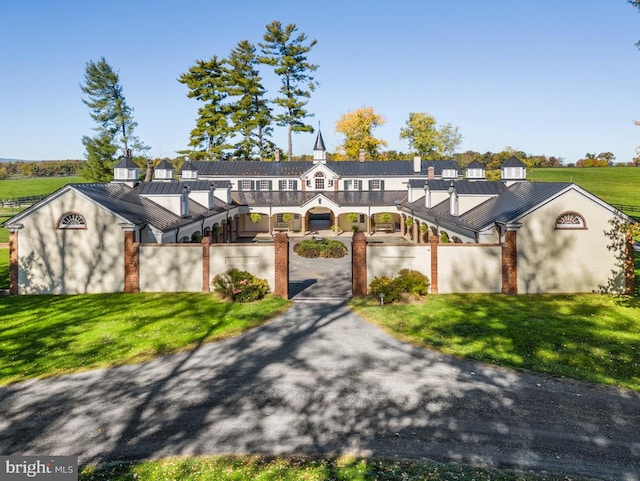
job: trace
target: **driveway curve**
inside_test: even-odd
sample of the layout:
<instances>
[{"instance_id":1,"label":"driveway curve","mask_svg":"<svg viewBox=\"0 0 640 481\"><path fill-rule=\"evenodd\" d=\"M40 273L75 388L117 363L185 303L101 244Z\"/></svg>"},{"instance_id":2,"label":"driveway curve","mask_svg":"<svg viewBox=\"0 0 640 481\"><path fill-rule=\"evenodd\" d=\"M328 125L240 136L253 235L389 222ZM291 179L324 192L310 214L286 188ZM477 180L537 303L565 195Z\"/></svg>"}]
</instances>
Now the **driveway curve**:
<instances>
[{"instance_id":1,"label":"driveway curve","mask_svg":"<svg viewBox=\"0 0 640 481\"><path fill-rule=\"evenodd\" d=\"M81 463L199 454L244 453L281 454L353 454L448 461L576 474L617 481L638 481L640 469L640 394L496 368L482 364L457 360L398 341L351 312L344 303L308 300L297 301L290 311L270 322L238 337L146 363L17 384L0 389L0 453L5 454L38 455L77 454Z\"/></svg>"}]
</instances>

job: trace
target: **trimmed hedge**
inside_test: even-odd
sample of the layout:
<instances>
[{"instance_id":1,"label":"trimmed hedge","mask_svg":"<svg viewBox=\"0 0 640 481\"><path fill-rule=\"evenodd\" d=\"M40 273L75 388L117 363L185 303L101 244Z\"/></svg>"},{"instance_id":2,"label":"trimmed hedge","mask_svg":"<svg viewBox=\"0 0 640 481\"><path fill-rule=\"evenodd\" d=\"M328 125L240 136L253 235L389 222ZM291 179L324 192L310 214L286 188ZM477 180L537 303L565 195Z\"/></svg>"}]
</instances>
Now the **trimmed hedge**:
<instances>
[{"instance_id":1,"label":"trimmed hedge","mask_svg":"<svg viewBox=\"0 0 640 481\"><path fill-rule=\"evenodd\" d=\"M427 295L429 286L429 280L425 275L418 271L407 269L402 269L397 277L383 276L375 277L371 282L369 288L370 295L380 298L382 293L384 302L388 304L401 301L404 297L420 298Z\"/></svg>"},{"instance_id":2,"label":"trimmed hedge","mask_svg":"<svg viewBox=\"0 0 640 481\"><path fill-rule=\"evenodd\" d=\"M325 258L340 258L345 256L348 251L345 245L341 242L336 240L320 238L316 238L312 239L306 239L294 245L293 251L301 257L312 258L320 257Z\"/></svg>"}]
</instances>

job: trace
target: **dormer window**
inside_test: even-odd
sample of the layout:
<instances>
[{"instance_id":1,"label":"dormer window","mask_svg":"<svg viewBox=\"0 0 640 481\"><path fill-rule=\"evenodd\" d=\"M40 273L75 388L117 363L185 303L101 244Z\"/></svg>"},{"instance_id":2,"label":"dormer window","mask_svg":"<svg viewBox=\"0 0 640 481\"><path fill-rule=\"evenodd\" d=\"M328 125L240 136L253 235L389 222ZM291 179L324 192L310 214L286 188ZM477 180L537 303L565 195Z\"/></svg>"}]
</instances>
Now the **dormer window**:
<instances>
[{"instance_id":1,"label":"dormer window","mask_svg":"<svg viewBox=\"0 0 640 481\"><path fill-rule=\"evenodd\" d=\"M372 191L377 191L384 190L384 180L378 179L371 179L373 180L369 180L369 190Z\"/></svg>"},{"instance_id":2,"label":"dormer window","mask_svg":"<svg viewBox=\"0 0 640 481\"><path fill-rule=\"evenodd\" d=\"M579 213L570 211L571 212L565 212L559 215L556 220L555 225L555 229L558 230L583 229L587 229L587 227L584 218Z\"/></svg>"},{"instance_id":3,"label":"dormer window","mask_svg":"<svg viewBox=\"0 0 640 481\"><path fill-rule=\"evenodd\" d=\"M86 229L86 223L85 219L81 214L74 212L67 212L60 217L57 223L57 229Z\"/></svg>"}]
</instances>

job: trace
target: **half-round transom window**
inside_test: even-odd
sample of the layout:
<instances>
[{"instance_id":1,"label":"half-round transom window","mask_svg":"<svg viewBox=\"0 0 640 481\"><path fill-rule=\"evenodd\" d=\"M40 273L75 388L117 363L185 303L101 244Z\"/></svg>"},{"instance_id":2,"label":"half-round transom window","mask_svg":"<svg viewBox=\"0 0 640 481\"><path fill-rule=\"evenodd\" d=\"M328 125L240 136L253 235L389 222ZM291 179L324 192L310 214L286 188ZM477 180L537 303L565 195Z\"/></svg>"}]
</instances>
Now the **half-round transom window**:
<instances>
[{"instance_id":1,"label":"half-round transom window","mask_svg":"<svg viewBox=\"0 0 640 481\"><path fill-rule=\"evenodd\" d=\"M62 215L59 220L57 227L60 229L86 229L86 222L83 216L77 213L73 212L69 212Z\"/></svg>"},{"instance_id":2,"label":"half-round transom window","mask_svg":"<svg viewBox=\"0 0 640 481\"><path fill-rule=\"evenodd\" d=\"M555 225L555 229L587 229L586 224L584 218L579 214L575 212L566 212L561 214L557 217Z\"/></svg>"}]
</instances>

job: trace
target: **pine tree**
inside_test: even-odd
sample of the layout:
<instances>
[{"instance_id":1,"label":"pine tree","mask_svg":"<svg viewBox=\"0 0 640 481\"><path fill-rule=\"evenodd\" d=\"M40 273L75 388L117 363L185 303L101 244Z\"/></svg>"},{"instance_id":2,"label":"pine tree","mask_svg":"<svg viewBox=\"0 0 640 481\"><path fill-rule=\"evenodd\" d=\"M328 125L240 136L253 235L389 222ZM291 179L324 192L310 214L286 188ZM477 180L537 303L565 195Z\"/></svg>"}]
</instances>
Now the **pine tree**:
<instances>
[{"instance_id":1,"label":"pine tree","mask_svg":"<svg viewBox=\"0 0 640 481\"><path fill-rule=\"evenodd\" d=\"M292 132L314 132L313 126L303 123L304 118L313 116L304 109L316 84L312 73L319 67L308 62L306 55L317 43L315 39L306 44L307 36L303 33L293 37L297 29L296 24L290 24L285 27L278 21L274 21L266 26L267 30L263 38L265 42L259 44L262 50L261 62L274 67L274 71L280 78L282 84L279 91L283 96L275 98L273 102L283 108L284 112L275 116L276 125L288 127L288 160L292 161Z\"/></svg>"},{"instance_id":2,"label":"pine tree","mask_svg":"<svg viewBox=\"0 0 640 481\"><path fill-rule=\"evenodd\" d=\"M132 150L148 150L133 133L137 124L133 119L133 109L127 103L119 80L119 76L107 62L103 56L98 62L90 61L85 66L84 84L80 86L82 91L87 97L81 100L91 109L91 117L97 124L95 137L84 136L82 140L86 150L86 162L83 168L83 176L90 180L97 181L109 181L112 177L112 167L115 162L119 144L123 155Z\"/></svg>"},{"instance_id":3,"label":"pine tree","mask_svg":"<svg viewBox=\"0 0 640 481\"><path fill-rule=\"evenodd\" d=\"M188 97L197 99L205 104L197 110L199 115L195 127L191 132L189 145L197 150L179 152L188 155L194 158L212 160L226 157L225 151L233 146L227 140L233 135L233 131L228 122L230 107L224 100L228 97L229 79L229 73L226 67L227 61L214 55L209 61L197 60L195 65L190 68L188 72L181 75L178 80L189 88Z\"/></svg>"},{"instance_id":4,"label":"pine tree","mask_svg":"<svg viewBox=\"0 0 640 481\"><path fill-rule=\"evenodd\" d=\"M272 131L271 125L271 111L265 96L266 91L262 84L262 80L257 69L258 61L255 45L244 39L231 51L228 62L229 66L229 95L237 98L230 104L231 118L234 124L234 130L242 133L242 140L235 144L236 154L244 160L252 160L254 149L258 152L259 159L262 160L265 149L265 137L270 135Z\"/></svg>"}]
</instances>

